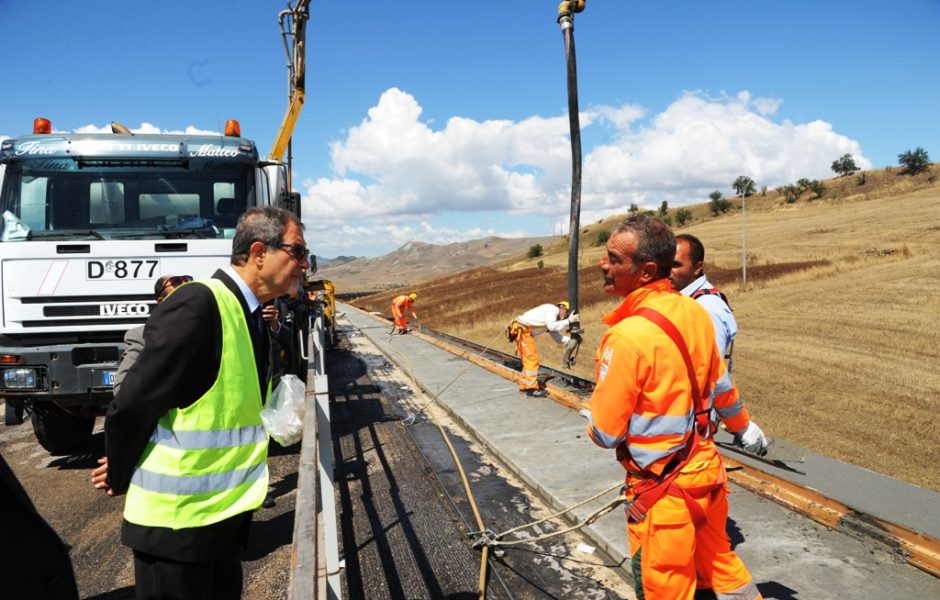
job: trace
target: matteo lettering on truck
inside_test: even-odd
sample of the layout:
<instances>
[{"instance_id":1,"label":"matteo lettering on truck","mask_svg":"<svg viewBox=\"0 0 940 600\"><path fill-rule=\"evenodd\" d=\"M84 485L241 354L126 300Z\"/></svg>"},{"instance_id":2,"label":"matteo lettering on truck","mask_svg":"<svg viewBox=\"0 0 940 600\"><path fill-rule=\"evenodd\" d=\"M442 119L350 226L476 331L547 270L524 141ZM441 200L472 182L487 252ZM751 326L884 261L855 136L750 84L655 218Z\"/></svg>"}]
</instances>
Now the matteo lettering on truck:
<instances>
[{"instance_id":1,"label":"matteo lettering on truck","mask_svg":"<svg viewBox=\"0 0 940 600\"><path fill-rule=\"evenodd\" d=\"M95 417L112 398L112 379L122 353L124 332L145 322L154 304L153 282L162 275L186 273L202 279L228 264L237 218L250 207L270 204L301 213L297 196L290 194L285 164L260 160L254 141L242 138L237 121L228 121L224 135L167 135L133 134L120 124L112 124L113 134L54 133L50 121L36 118L33 134L1 141L0 150L0 386L7 423L18 423L29 410L37 439L50 453L66 453L83 447L91 437Z\"/></svg>"}]
</instances>

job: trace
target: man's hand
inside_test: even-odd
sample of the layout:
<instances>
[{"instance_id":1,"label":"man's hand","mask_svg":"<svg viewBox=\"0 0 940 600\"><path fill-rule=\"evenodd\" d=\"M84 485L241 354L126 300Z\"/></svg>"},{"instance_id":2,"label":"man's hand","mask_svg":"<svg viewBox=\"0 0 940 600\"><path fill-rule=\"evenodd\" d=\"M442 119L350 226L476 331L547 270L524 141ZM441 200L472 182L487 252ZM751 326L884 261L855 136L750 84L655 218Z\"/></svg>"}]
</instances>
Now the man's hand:
<instances>
[{"instance_id":1,"label":"man's hand","mask_svg":"<svg viewBox=\"0 0 940 600\"><path fill-rule=\"evenodd\" d=\"M573 312L572 314L568 316L567 321L568 319L569 326L576 326L578 325L580 321L580 317L578 313L577 312Z\"/></svg>"},{"instance_id":2,"label":"man's hand","mask_svg":"<svg viewBox=\"0 0 940 600\"><path fill-rule=\"evenodd\" d=\"M741 432L735 433L736 441L742 446L745 451L758 456L763 456L767 454L768 443L764 433L761 429L754 421L750 421L747 427Z\"/></svg>"},{"instance_id":3,"label":"man's hand","mask_svg":"<svg viewBox=\"0 0 940 600\"><path fill-rule=\"evenodd\" d=\"M275 305L272 304L263 306L262 311L262 318L268 325L272 332L277 333L280 329L281 325L279 320L280 316L279 310Z\"/></svg>"},{"instance_id":4,"label":"man's hand","mask_svg":"<svg viewBox=\"0 0 940 600\"><path fill-rule=\"evenodd\" d=\"M114 492L106 483L108 468L108 462L106 457L100 457L97 462L100 466L94 469L91 474L91 480L95 489L104 490L108 496L114 496Z\"/></svg>"}]
</instances>

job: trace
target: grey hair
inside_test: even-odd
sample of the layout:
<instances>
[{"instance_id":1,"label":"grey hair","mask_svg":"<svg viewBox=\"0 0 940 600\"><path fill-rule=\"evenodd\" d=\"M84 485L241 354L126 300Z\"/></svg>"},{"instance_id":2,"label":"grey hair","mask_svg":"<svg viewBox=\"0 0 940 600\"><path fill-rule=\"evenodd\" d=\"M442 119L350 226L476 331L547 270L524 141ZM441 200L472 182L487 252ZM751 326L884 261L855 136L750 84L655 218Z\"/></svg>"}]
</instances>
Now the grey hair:
<instances>
[{"instance_id":1,"label":"grey hair","mask_svg":"<svg viewBox=\"0 0 940 600\"><path fill-rule=\"evenodd\" d=\"M660 219L642 214L627 217L614 228L614 234L625 232L630 232L637 238L637 245L635 253L631 258L634 264L649 262L655 262L657 266L656 278L660 279L669 277L673 264L676 252L676 239L671 229Z\"/></svg>"},{"instance_id":2,"label":"grey hair","mask_svg":"<svg viewBox=\"0 0 940 600\"><path fill-rule=\"evenodd\" d=\"M268 206L258 206L251 208L242 214L238 221L232 244L231 264L238 266L246 264L249 257L251 244L256 241L260 241L266 246L273 247L282 242L285 233L290 223L294 223L298 228L303 229L302 223L296 215L284 209Z\"/></svg>"}]
</instances>

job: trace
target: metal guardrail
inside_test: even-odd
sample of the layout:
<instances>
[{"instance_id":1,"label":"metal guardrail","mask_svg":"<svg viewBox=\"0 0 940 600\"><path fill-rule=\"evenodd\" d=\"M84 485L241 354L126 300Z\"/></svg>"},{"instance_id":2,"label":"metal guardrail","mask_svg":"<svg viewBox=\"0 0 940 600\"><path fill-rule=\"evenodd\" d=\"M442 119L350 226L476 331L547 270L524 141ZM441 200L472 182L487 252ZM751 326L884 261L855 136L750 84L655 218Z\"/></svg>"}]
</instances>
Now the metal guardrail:
<instances>
[{"instance_id":1,"label":"metal guardrail","mask_svg":"<svg viewBox=\"0 0 940 600\"><path fill-rule=\"evenodd\" d=\"M328 379L325 369L325 341L324 318L322 314L311 322L310 333L306 342L308 364L304 427L298 469L298 478L293 542L291 556L289 594L290 600L342 599L340 572L344 565L339 559L336 514L334 496L333 463L329 406Z\"/></svg>"}]
</instances>

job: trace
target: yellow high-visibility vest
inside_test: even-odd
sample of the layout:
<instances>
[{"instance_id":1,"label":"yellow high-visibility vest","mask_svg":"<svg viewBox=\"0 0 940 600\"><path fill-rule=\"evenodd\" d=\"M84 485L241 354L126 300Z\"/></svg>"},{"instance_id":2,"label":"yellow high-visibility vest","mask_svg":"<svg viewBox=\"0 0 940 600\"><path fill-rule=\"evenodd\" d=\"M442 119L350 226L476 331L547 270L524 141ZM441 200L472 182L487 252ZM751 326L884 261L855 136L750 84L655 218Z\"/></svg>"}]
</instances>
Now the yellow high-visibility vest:
<instances>
[{"instance_id":1,"label":"yellow high-visibility vest","mask_svg":"<svg viewBox=\"0 0 940 600\"><path fill-rule=\"evenodd\" d=\"M265 497L268 486L267 452L268 436L261 421L262 398L250 333L238 298L218 279L209 279L194 283L208 286L217 300L222 326L222 351L219 371L216 380L207 392L189 407L171 409L161 418L133 472L124 510L124 519L133 524L178 529L206 526L259 507Z\"/></svg>"}]
</instances>

